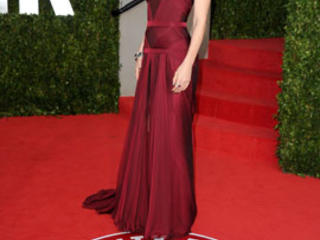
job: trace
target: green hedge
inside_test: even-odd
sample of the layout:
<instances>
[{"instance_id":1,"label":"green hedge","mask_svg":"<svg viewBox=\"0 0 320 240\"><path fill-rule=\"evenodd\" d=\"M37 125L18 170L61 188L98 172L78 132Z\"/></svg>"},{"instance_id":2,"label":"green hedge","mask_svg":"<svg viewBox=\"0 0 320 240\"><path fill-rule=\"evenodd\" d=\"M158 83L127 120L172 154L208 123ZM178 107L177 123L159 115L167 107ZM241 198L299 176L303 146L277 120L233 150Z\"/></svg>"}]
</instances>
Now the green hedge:
<instances>
[{"instance_id":1,"label":"green hedge","mask_svg":"<svg viewBox=\"0 0 320 240\"><path fill-rule=\"evenodd\" d=\"M287 6L289 14L285 30L285 49L283 61L283 79L279 84L282 91L278 94L279 110L277 114L278 123L277 128L280 134L278 145L277 153L281 167L284 172L289 172L304 176L308 175L316 177L320 177L320 63L320 2L317 0L290 0Z\"/></svg>"},{"instance_id":2,"label":"green hedge","mask_svg":"<svg viewBox=\"0 0 320 240\"><path fill-rule=\"evenodd\" d=\"M210 39L258 38L276 37L280 37L284 35L284 26L286 18L286 11L285 4L288 0L246 0L213 0L212 3L211 26Z\"/></svg>"},{"instance_id":3,"label":"green hedge","mask_svg":"<svg viewBox=\"0 0 320 240\"><path fill-rule=\"evenodd\" d=\"M118 7L118 0L111 0L71 1L75 16L55 16L49 2L42 0L40 4L40 15L18 15L18 1L9 1L9 14L0 14L0 106L0 116L62 114L118 112L119 85L118 72L120 67L118 54L119 42L119 36L118 17L111 16L111 10Z\"/></svg>"}]
</instances>

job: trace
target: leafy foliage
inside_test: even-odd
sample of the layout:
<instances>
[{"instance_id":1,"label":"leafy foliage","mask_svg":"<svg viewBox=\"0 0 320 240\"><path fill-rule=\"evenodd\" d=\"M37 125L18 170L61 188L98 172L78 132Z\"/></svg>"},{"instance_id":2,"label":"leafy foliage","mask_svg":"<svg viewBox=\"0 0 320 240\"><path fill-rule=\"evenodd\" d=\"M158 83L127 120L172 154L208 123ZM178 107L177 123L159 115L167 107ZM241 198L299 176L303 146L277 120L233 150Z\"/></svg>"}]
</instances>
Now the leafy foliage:
<instances>
[{"instance_id":1,"label":"leafy foliage","mask_svg":"<svg viewBox=\"0 0 320 240\"><path fill-rule=\"evenodd\" d=\"M1 35L0 44L0 116L64 114L91 113L118 111L119 83L118 78L119 64L118 60L119 36L118 17L111 16L111 10L119 6L117 0L70 1L75 12L75 16L55 16L49 1L40 0L40 15L34 15L18 14L18 1L9 1L9 14L0 14L0 31Z\"/></svg>"},{"instance_id":2,"label":"leafy foliage","mask_svg":"<svg viewBox=\"0 0 320 240\"><path fill-rule=\"evenodd\" d=\"M320 4L318 0L289 0L287 7L289 13L287 23L285 27L285 49L283 61L283 79L279 84L281 91L277 96L279 104L279 110L276 117L279 123L276 127L280 134L277 152L279 159L279 163L284 171L294 173L302 176L307 175L316 177L320 177L320 80Z\"/></svg>"},{"instance_id":3,"label":"leafy foliage","mask_svg":"<svg viewBox=\"0 0 320 240\"><path fill-rule=\"evenodd\" d=\"M231 39L235 38L239 39L244 38L256 38L279 37L284 35L284 26L287 15L285 5L288 0L280 0L276 1L272 0L258 0L254 1L250 0L216 0L212 1L211 28L210 39Z\"/></svg>"}]
</instances>

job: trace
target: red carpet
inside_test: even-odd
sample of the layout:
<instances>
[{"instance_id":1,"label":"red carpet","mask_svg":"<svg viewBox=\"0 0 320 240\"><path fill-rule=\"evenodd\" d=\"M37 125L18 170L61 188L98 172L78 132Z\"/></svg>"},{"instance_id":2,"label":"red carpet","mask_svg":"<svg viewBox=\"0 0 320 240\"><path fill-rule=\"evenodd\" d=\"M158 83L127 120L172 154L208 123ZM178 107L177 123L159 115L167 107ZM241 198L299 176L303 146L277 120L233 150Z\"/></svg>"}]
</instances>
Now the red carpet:
<instances>
[{"instance_id":1,"label":"red carpet","mask_svg":"<svg viewBox=\"0 0 320 240\"><path fill-rule=\"evenodd\" d=\"M202 61L198 94L199 111L194 121L195 139L196 189L199 212L192 232L206 235L222 240L269 240L273 239L292 240L318 240L320 235L319 223L320 211L320 184L318 179L282 173L274 155L276 140L276 134L273 129L272 113L276 108L275 95L279 89L274 82L279 78L280 53L283 47L282 39L265 40L215 41L210 43L210 58ZM110 114L51 117L16 117L0 119L0 180L1 184L0 213L0 230L2 239L89 239L117 232L109 215L98 215L92 211L80 208L84 197L96 190L115 186L117 169L133 98L121 97L120 102L120 114Z\"/></svg>"}]
</instances>

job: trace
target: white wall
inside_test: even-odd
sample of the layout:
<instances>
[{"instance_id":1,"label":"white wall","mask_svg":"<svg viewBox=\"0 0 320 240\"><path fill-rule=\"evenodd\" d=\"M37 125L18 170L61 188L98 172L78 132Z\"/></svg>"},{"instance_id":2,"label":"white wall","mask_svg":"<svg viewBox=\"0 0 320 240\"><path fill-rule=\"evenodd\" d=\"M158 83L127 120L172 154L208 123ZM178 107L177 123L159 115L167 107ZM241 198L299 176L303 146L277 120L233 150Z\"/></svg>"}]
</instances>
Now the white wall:
<instances>
[{"instance_id":1,"label":"white wall","mask_svg":"<svg viewBox=\"0 0 320 240\"><path fill-rule=\"evenodd\" d=\"M120 15L120 62L121 66L119 74L121 87L120 88L120 96L133 96L135 91L136 84L135 71L135 67L134 54L138 49L145 31L147 20L147 5L145 0L143 2ZM199 51L199 58L207 58L207 46L209 38L209 24L210 18L208 17L207 31L204 37L204 40ZM192 34L191 24L193 13L193 8L189 15L188 24L188 28L191 36ZM122 6L131 0L121 0L119 6Z\"/></svg>"}]
</instances>

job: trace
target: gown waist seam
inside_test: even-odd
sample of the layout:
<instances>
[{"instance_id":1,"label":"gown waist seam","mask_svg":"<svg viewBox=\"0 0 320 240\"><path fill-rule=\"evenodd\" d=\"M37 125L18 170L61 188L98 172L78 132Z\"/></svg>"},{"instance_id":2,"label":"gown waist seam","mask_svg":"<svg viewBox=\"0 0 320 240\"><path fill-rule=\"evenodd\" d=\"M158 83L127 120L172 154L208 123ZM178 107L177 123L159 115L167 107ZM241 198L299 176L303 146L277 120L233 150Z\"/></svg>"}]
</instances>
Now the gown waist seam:
<instances>
[{"instance_id":1,"label":"gown waist seam","mask_svg":"<svg viewBox=\"0 0 320 240\"><path fill-rule=\"evenodd\" d=\"M147 27L156 26L163 27L161 26L166 27L187 27L187 22L181 21L164 21L154 20L151 20L147 21Z\"/></svg>"}]
</instances>

